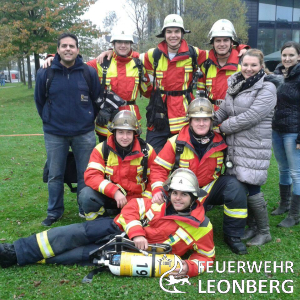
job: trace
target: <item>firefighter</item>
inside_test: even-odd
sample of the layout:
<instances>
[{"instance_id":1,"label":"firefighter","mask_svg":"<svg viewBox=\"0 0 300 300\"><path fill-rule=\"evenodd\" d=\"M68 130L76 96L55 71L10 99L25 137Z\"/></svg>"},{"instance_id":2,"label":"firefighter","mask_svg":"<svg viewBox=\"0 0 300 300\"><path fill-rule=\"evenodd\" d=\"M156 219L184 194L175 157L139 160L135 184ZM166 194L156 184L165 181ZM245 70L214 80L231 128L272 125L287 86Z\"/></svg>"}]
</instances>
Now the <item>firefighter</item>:
<instances>
[{"instance_id":1,"label":"firefighter","mask_svg":"<svg viewBox=\"0 0 300 300\"><path fill-rule=\"evenodd\" d=\"M183 266L180 275L196 276L204 271L207 265L213 263L215 256L215 251L212 226L209 220L205 215L203 207L196 199L204 193L199 187L195 174L188 169L177 169L164 184L164 189L169 193L163 205L153 204L149 198L136 198L131 200L114 219L110 218L101 218L94 221L54 228L16 241L12 244L0 244L0 266L4 268L17 264L21 266L39 262L46 263L69 264L79 263L86 264L89 258L88 252L100 246L93 243L110 234L115 235L125 231L129 238L133 240L137 248L144 250L148 249L148 243L163 243L172 245L172 253L181 256L190 250L192 252L188 259L182 260Z\"/></svg>"},{"instance_id":2,"label":"firefighter","mask_svg":"<svg viewBox=\"0 0 300 300\"><path fill-rule=\"evenodd\" d=\"M153 197L152 202L158 204L163 202L163 194L161 190L162 184L166 179L171 171L179 167L187 168L193 171L198 179L199 186L210 194L209 196L198 200L204 204L205 209L210 205L220 205L224 204L223 227L224 235L224 240L229 246L232 252L239 254L247 254L246 246L241 241L246 223L247 211L247 203L246 188L233 176L220 176L223 165L224 151L227 147L223 138L220 134L212 130L212 120L214 116L213 106L208 99L199 97L194 100L188 107L187 116L189 124L183 127L178 135L174 136L168 140L166 144L156 158L151 168L151 184Z\"/></svg>"},{"instance_id":3,"label":"firefighter","mask_svg":"<svg viewBox=\"0 0 300 300\"><path fill-rule=\"evenodd\" d=\"M225 99L226 92L228 87L227 80L231 75L241 70L240 62L240 58L249 46L245 45L239 45L235 29L232 23L226 19L220 19L214 23L208 35L210 43L213 47L209 52L209 56L205 63L201 64L201 69L203 76L198 80L197 87L198 90L204 90L208 98L214 105L214 109L218 110L221 101Z\"/></svg>"},{"instance_id":4,"label":"firefighter","mask_svg":"<svg viewBox=\"0 0 300 300\"><path fill-rule=\"evenodd\" d=\"M156 36L164 39L157 47L149 50L140 56L148 74L154 76L153 84L158 92L152 93L147 111L147 127L146 141L151 144L157 153L161 150L169 137L178 133L183 126L187 124L185 118L188 105L194 98L192 91L193 82L196 81L198 67L205 62L208 57L208 51L199 49L193 46L189 46L184 38L184 34L190 33L190 31L185 29L182 17L176 14L170 14L164 19L164 23L161 32ZM97 59L101 62L106 55L111 55L107 52L103 52ZM156 61L157 56L157 66L155 69ZM161 97L161 102L157 99ZM153 108L151 113L150 108Z\"/></svg>"},{"instance_id":5,"label":"firefighter","mask_svg":"<svg viewBox=\"0 0 300 300\"><path fill-rule=\"evenodd\" d=\"M96 59L87 62L87 64L97 70L99 79L105 91L103 97L104 103L103 103L99 114L96 120L96 127L95 129L100 142L104 141L109 133L107 126L113 118L114 114L121 110L129 110L133 112L141 125L141 115L136 100L140 92L144 97L149 98L152 89L152 85L144 67L143 66L138 54L131 49L134 42L134 38L132 33L120 30L116 30L112 35L110 41L113 45L114 49L110 60L106 60L101 64L98 63ZM115 101L115 94L126 102L124 104L119 101ZM50 64L52 58L48 58L44 65L44 67ZM115 102L110 106L111 101Z\"/></svg>"},{"instance_id":6,"label":"firefighter","mask_svg":"<svg viewBox=\"0 0 300 300\"><path fill-rule=\"evenodd\" d=\"M79 203L83 210L87 220L92 220L100 216L105 216L119 213L121 208L129 201L133 198L140 197L147 197L151 198L151 188L147 181L150 174L150 167L156 156L156 154L152 147L137 136L142 132L134 112L123 110L116 114L108 129L112 133L107 140L97 145L92 152L87 168L84 174L84 179L87 186L79 193Z\"/></svg>"}]
</instances>

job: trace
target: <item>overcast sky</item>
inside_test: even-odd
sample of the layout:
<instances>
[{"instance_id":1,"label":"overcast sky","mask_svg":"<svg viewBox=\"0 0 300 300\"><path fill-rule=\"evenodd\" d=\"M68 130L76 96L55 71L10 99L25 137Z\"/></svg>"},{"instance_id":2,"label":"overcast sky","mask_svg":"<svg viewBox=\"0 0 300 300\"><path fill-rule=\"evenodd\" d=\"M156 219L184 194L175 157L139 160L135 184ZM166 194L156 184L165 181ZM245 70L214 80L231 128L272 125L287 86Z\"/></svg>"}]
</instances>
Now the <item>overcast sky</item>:
<instances>
[{"instance_id":1,"label":"overcast sky","mask_svg":"<svg viewBox=\"0 0 300 300\"><path fill-rule=\"evenodd\" d=\"M98 26L102 27L103 28L102 22L109 11L115 11L117 15L118 21L117 26L122 29L134 31L134 25L130 18L128 16L126 9L128 9L128 5L125 0L98 0L95 4L91 6L89 10L83 17L83 19L88 19Z\"/></svg>"}]
</instances>

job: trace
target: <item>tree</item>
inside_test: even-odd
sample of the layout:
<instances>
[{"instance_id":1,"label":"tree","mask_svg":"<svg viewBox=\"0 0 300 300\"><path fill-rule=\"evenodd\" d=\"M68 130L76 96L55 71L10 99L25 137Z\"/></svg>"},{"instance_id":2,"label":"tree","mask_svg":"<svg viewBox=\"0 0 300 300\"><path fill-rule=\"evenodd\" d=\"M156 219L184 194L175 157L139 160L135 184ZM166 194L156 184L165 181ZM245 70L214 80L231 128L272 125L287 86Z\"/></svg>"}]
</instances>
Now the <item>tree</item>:
<instances>
[{"instance_id":1,"label":"tree","mask_svg":"<svg viewBox=\"0 0 300 300\"><path fill-rule=\"evenodd\" d=\"M65 1L55 0L38 0L26 1L18 0L12 1L0 0L0 9L1 25L7 29L5 39L0 39L0 54L5 56L10 55L22 54L27 56L33 53L35 57L36 67L36 71L39 67L39 61L38 56L42 53L56 51L56 41L59 34L68 31L77 35L80 40L85 40L85 45L92 41L93 37L97 37L98 33L95 26L89 21L80 19L80 16L84 14L91 4L95 3L95 0L69 0Z\"/></svg>"},{"instance_id":2,"label":"tree","mask_svg":"<svg viewBox=\"0 0 300 300\"><path fill-rule=\"evenodd\" d=\"M240 0L212 0L208 1L202 0L185 0L184 5L183 15L185 29L191 30L190 34L184 35L189 44L197 46L202 49L211 48L208 45L209 41L207 36L212 25L219 19L228 19L233 23L239 39L241 43L246 43L248 39L248 34L247 32L249 27L246 21L246 15L247 9L245 3Z\"/></svg>"}]
</instances>

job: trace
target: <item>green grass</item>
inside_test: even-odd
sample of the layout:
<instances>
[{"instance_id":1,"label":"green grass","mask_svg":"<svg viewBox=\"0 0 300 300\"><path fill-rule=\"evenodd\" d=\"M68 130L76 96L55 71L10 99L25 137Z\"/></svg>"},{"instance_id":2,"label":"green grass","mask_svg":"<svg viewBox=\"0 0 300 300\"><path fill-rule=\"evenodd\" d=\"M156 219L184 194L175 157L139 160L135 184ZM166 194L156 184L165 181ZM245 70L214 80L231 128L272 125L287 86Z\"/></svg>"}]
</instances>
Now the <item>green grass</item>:
<instances>
[{"instance_id":1,"label":"green grass","mask_svg":"<svg viewBox=\"0 0 300 300\"><path fill-rule=\"evenodd\" d=\"M289 299L299 299L300 291L299 284L300 262L300 225L289 229L275 227L284 218L280 216L270 217L271 232L273 239L270 243L261 247L250 247L248 255L242 256L233 255L223 241L222 230L222 207L217 207L208 213L214 227L217 261L292 261L294 265L294 273L283 274L277 273L266 274L262 272L258 274L240 273L204 274L197 278L190 279L191 286L176 287L188 294L171 295L159 289L159 278L128 278L114 276L108 272L95 276L92 284L86 285L81 283L82 278L92 269L91 267L69 266L37 265L0 269L0 299L13 299L17 298L32 299L168 299L191 299L195 298L212 299ZM44 145L43 136L0 137L0 241L10 243L17 239L45 229L40 223L46 215L47 203L47 186L42 181L42 171L46 156ZM36 111L33 99L33 91L20 84L7 84L5 88L0 88L0 135L21 134L42 134L42 124ZM263 280L293 280L294 294L275 293L259 294L219 294L198 294L198 280L202 280L202 290L206 290L207 280L214 280L219 281L224 279L241 281L251 279L256 281ZM268 201L268 207L269 213L278 203L278 174L276 162L272 157L268 180L263 190ZM70 193L66 186L65 191L65 212L63 217L55 226L65 225L83 221L77 215L78 211L75 194ZM139 102L143 116L147 100L142 98ZM143 132L147 131L143 120Z\"/></svg>"}]
</instances>

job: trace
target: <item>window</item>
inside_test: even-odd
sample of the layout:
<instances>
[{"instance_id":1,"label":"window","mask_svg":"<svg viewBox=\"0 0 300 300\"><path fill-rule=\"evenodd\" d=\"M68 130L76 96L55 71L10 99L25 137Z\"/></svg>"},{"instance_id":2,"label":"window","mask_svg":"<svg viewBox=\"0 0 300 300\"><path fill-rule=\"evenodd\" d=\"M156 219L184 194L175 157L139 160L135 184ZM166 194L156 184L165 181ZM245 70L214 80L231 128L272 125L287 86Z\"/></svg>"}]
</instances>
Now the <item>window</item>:
<instances>
[{"instance_id":1,"label":"window","mask_svg":"<svg viewBox=\"0 0 300 300\"><path fill-rule=\"evenodd\" d=\"M290 29L278 29L276 30L275 45L275 51L276 51L280 50L284 43L292 40L292 33Z\"/></svg>"},{"instance_id":2,"label":"window","mask_svg":"<svg viewBox=\"0 0 300 300\"><path fill-rule=\"evenodd\" d=\"M300 30L293 30L292 40L296 42L300 43Z\"/></svg>"},{"instance_id":3,"label":"window","mask_svg":"<svg viewBox=\"0 0 300 300\"><path fill-rule=\"evenodd\" d=\"M282 0L278 1L278 3L280 5L277 6L276 19L277 22L287 23L288 22L292 22L293 12L293 0Z\"/></svg>"},{"instance_id":4,"label":"window","mask_svg":"<svg viewBox=\"0 0 300 300\"><path fill-rule=\"evenodd\" d=\"M259 15L258 17L259 21L275 21L276 5L276 0L260 0L259 3Z\"/></svg>"},{"instance_id":5,"label":"window","mask_svg":"<svg viewBox=\"0 0 300 300\"><path fill-rule=\"evenodd\" d=\"M265 54L263 55L267 55L276 51L275 48L274 43L275 37L275 33L274 29L269 29L262 28L258 29L258 36L257 47Z\"/></svg>"},{"instance_id":6,"label":"window","mask_svg":"<svg viewBox=\"0 0 300 300\"><path fill-rule=\"evenodd\" d=\"M294 5L293 18L293 22L297 22L300 23L300 0L294 0Z\"/></svg>"}]
</instances>

